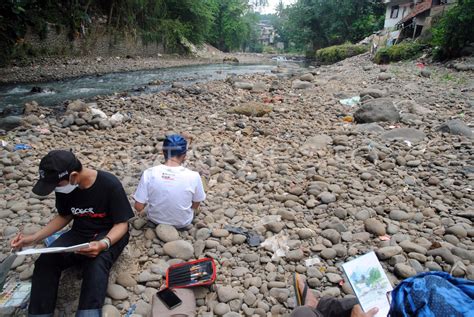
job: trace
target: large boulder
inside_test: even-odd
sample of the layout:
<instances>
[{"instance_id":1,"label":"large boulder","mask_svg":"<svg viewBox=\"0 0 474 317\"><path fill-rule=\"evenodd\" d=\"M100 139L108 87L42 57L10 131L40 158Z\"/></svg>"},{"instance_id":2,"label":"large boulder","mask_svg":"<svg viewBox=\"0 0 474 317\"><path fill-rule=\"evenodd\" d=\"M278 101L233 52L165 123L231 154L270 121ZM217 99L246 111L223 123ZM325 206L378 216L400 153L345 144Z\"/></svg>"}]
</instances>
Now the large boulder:
<instances>
[{"instance_id":1,"label":"large boulder","mask_svg":"<svg viewBox=\"0 0 474 317\"><path fill-rule=\"evenodd\" d=\"M394 100L387 98L380 98L376 99L370 100L360 106L360 108L354 113L354 118L357 123L386 122L398 122L400 119L400 113L394 105Z\"/></svg>"},{"instance_id":2,"label":"large boulder","mask_svg":"<svg viewBox=\"0 0 474 317\"><path fill-rule=\"evenodd\" d=\"M192 245L188 242L183 240L177 240L169 242L168 241L165 245L164 243L163 249L164 253L170 256L170 257L184 260L188 260L194 256L194 249Z\"/></svg>"},{"instance_id":3,"label":"large boulder","mask_svg":"<svg viewBox=\"0 0 474 317\"><path fill-rule=\"evenodd\" d=\"M0 129L3 130L10 130L15 128L21 125L22 123L22 118L19 116L7 116L9 117L1 118L0 119Z\"/></svg>"},{"instance_id":4,"label":"large boulder","mask_svg":"<svg viewBox=\"0 0 474 317\"><path fill-rule=\"evenodd\" d=\"M460 135L465 136L472 139L473 135L472 130L462 121L458 119L454 119L446 122L439 127L438 130L439 131L456 135Z\"/></svg>"}]
</instances>

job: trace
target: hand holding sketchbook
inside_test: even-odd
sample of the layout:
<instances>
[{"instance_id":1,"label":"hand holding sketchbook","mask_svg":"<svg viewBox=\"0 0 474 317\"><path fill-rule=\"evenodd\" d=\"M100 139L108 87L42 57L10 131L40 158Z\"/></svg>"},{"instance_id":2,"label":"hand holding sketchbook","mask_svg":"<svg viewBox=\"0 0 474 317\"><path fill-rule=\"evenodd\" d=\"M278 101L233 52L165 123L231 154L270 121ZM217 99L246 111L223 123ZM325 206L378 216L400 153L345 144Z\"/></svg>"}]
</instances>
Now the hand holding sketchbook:
<instances>
[{"instance_id":1,"label":"hand holding sketchbook","mask_svg":"<svg viewBox=\"0 0 474 317\"><path fill-rule=\"evenodd\" d=\"M386 317L390 309L390 304L387 295L393 288L374 252L370 252L342 265L344 271L356 296L364 312L368 312L372 308L376 307L380 310L374 317Z\"/></svg>"},{"instance_id":2,"label":"hand holding sketchbook","mask_svg":"<svg viewBox=\"0 0 474 317\"><path fill-rule=\"evenodd\" d=\"M23 250L15 253L18 255L31 255L35 254L52 253L74 252L79 250L84 249L89 247L89 243L82 243L84 244L75 245L67 247L57 247L43 248L39 248L35 249L35 248Z\"/></svg>"}]
</instances>

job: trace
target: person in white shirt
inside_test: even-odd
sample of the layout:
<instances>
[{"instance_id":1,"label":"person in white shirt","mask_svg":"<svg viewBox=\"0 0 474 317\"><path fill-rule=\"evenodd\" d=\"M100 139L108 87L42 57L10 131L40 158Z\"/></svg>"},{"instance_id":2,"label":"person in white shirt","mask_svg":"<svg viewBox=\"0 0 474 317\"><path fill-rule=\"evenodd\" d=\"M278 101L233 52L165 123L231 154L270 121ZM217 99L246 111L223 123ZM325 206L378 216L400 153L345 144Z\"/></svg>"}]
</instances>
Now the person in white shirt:
<instances>
[{"instance_id":1,"label":"person in white shirt","mask_svg":"<svg viewBox=\"0 0 474 317\"><path fill-rule=\"evenodd\" d=\"M146 212L149 220L155 224L166 224L174 226L177 228L185 228L190 225L194 217L194 212L198 210L200 203L204 201L206 197L201 178L198 172L192 171L182 165L186 158L187 146L187 142L185 138L180 135L172 135L166 137L163 143L163 153L165 157L165 163L145 170L142 175L136 191L134 195L135 203L134 207L139 213L143 211L146 205L148 207Z\"/></svg>"}]
</instances>

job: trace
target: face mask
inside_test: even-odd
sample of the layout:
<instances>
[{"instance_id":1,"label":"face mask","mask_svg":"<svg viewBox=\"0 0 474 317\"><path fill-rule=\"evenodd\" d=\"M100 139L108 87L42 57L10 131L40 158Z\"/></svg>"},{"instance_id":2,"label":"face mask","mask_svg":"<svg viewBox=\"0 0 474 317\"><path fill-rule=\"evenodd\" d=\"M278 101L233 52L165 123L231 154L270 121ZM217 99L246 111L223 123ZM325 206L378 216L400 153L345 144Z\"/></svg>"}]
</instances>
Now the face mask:
<instances>
[{"instance_id":1,"label":"face mask","mask_svg":"<svg viewBox=\"0 0 474 317\"><path fill-rule=\"evenodd\" d=\"M72 192L72 191L78 187L78 185L74 185L68 184L68 185L57 187L55 188L55 192L66 194L68 194Z\"/></svg>"}]
</instances>

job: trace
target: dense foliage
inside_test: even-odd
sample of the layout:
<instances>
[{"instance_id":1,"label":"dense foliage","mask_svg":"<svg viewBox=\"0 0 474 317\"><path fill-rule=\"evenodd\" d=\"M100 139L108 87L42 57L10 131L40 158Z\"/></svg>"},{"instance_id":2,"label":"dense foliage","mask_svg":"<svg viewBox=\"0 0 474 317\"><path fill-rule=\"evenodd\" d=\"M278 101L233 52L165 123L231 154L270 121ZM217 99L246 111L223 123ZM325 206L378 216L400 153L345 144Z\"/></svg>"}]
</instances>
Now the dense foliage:
<instances>
[{"instance_id":1,"label":"dense foliage","mask_svg":"<svg viewBox=\"0 0 474 317\"><path fill-rule=\"evenodd\" d=\"M474 43L474 32L472 31L474 23L474 0L459 0L457 5L445 14L432 30L433 36L433 45L438 47L437 48L434 55L439 59L452 58L461 55L462 49L471 43Z\"/></svg>"},{"instance_id":2,"label":"dense foliage","mask_svg":"<svg viewBox=\"0 0 474 317\"><path fill-rule=\"evenodd\" d=\"M64 0L60 1L50 0L2 0L0 4L0 45L2 49L0 56L0 64L19 47L28 27L35 31L41 36L45 36L48 23L60 29L66 29L72 40L80 36L95 19L99 18L105 21L106 26L113 32L126 32L140 36L146 42L153 41L163 43L168 50L172 50L178 46L184 38L195 44L199 44L208 41L225 51L242 49L249 46L251 41L256 41L257 33L255 27L257 18L253 12L255 7L267 4L267 0Z\"/></svg>"},{"instance_id":3,"label":"dense foliage","mask_svg":"<svg viewBox=\"0 0 474 317\"><path fill-rule=\"evenodd\" d=\"M346 44L341 45L331 46L326 48L320 49L316 51L316 60L321 63L328 64L335 63L344 59L364 53L368 51L368 46L362 45Z\"/></svg>"},{"instance_id":4,"label":"dense foliage","mask_svg":"<svg viewBox=\"0 0 474 317\"><path fill-rule=\"evenodd\" d=\"M348 41L353 43L361 40L365 37L382 28L383 24L385 7L381 1L369 0L334 0L330 1L322 0L297 0L295 4L287 8L278 7L278 14L283 18L284 22L277 26L278 31L284 42L291 43L296 47L302 49L308 49L312 51L320 48L344 43Z\"/></svg>"},{"instance_id":5,"label":"dense foliage","mask_svg":"<svg viewBox=\"0 0 474 317\"><path fill-rule=\"evenodd\" d=\"M374 58L374 61L379 64L387 64L391 62L413 59L420 55L423 49L423 45L413 42L404 42L388 47L380 48L377 52Z\"/></svg>"},{"instance_id":6,"label":"dense foliage","mask_svg":"<svg viewBox=\"0 0 474 317\"><path fill-rule=\"evenodd\" d=\"M213 45L223 51L229 51L243 49L247 46L252 39L255 41L257 36L255 26L257 22L257 15L251 11L247 0L214 0L215 4L214 22L207 40Z\"/></svg>"}]
</instances>

